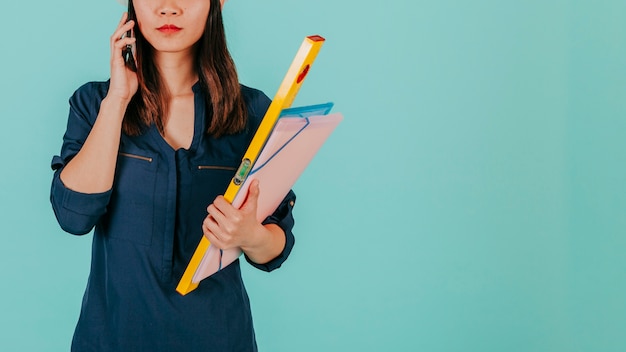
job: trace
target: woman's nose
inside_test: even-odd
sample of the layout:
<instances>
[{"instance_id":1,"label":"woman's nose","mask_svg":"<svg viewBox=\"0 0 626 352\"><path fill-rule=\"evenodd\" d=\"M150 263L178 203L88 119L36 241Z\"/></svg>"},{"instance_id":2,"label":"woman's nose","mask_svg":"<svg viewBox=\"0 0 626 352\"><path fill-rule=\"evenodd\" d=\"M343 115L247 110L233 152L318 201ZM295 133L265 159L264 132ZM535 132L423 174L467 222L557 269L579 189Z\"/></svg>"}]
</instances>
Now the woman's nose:
<instances>
[{"instance_id":1,"label":"woman's nose","mask_svg":"<svg viewBox=\"0 0 626 352\"><path fill-rule=\"evenodd\" d=\"M164 16L173 15L171 16L179 15L182 13L182 9L177 5L176 1L168 0L164 1L160 4L160 6L159 11L160 15Z\"/></svg>"},{"instance_id":2,"label":"woman's nose","mask_svg":"<svg viewBox=\"0 0 626 352\"><path fill-rule=\"evenodd\" d=\"M160 10L160 14L163 15L176 15L180 12L175 9L168 8L164 8Z\"/></svg>"}]
</instances>

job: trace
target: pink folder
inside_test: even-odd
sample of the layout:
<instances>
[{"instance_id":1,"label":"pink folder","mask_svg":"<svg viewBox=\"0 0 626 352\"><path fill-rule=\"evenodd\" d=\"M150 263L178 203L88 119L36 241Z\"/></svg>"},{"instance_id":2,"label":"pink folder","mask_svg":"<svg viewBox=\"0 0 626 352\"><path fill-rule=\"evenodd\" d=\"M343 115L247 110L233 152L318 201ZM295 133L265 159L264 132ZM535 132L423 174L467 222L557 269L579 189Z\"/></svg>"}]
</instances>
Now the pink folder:
<instances>
[{"instance_id":1,"label":"pink folder","mask_svg":"<svg viewBox=\"0 0 626 352\"><path fill-rule=\"evenodd\" d=\"M257 218L260 222L273 213L326 140L343 118L344 117L339 113L306 117L280 117L248 176L239 190L232 203L235 208L239 208L243 204L251 182L258 178L260 186L260 193L258 201ZM192 282L198 282L220 270L237 259L243 253L238 248L221 251L211 245L208 249L193 277Z\"/></svg>"}]
</instances>

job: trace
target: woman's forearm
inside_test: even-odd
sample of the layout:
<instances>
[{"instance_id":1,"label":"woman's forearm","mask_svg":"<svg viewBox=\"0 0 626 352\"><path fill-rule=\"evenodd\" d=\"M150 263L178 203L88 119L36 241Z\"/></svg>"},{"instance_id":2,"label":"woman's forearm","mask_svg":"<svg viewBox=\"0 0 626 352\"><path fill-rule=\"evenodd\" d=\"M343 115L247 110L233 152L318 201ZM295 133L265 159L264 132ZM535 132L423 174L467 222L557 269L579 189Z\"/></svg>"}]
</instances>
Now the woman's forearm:
<instances>
[{"instance_id":1,"label":"woman's forearm","mask_svg":"<svg viewBox=\"0 0 626 352\"><path fill-rule=\"evenodd\" d=\"M128 103L116 98L106 97L102 102L98 116L94 125L79 153L65 166L60 175L61 180L65 186L74 191L84 193L102 193L112 188L120 140L122 121Z\"/></svg>"}]
</instances>

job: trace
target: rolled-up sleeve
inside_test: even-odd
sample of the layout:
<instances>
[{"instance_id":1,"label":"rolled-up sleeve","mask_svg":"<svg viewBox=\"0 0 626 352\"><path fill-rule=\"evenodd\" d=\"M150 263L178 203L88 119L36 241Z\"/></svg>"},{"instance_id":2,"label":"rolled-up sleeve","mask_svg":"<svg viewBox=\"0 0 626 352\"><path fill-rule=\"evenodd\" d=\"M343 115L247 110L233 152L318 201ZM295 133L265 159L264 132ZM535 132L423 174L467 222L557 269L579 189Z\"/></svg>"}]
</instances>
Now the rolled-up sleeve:
<instances>
[{"instance_id":1,"label":"rolled-up sleeve","mask_svg":"<svg viewBox=\"0 0 626 352\"><path fill-rule=\"evenodd\" d=\"M98 113L103 94L103 87L88 84L78 89L70 99L70 111L66 130L60 155L54 156L51 163L51 167L55 171L52 181L50 199L57 220L64 231L78 235L86 234L91 231L101 216L105 213L111 194L110 190L103 193L87 194L74 191L65 186L60 178L60 174L65 166L80 150L90 132Z\"/></svg>"},{"instance_id":2,"label":"rolled-up sleeve","mask_svg":"<svg viewBox=\"0 0 626 352\"><path fill-rule=\"evenodd\" d=\"M294 246L295 242L295 238L292 231L295 223L293 215L293 210L296 199L296 194L291 190L278 207L275 212L264 220L263 224L277 224L284 232L286 237L285 246L282 251L277 257L266 263L262 264L254 263L246 254L245 258L251 265L261 270L269 272L278 268L286 261Z\"/></svg>"}]
</instances>

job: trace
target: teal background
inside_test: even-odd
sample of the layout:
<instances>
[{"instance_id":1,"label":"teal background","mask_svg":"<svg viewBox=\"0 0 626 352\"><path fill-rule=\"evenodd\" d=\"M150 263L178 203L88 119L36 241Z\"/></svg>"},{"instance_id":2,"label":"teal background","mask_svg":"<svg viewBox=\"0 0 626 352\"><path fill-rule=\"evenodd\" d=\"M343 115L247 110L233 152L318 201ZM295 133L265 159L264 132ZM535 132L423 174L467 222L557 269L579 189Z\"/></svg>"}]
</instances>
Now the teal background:
<instances>
[{"instance_id":1,"label":"teal background","mask_svg":"<svg viewBox=\"0 0 626 352\"><path fill-rule=\"evenodd\" d=\"M626 1L581 1L401 0L382 2L351 1L231 0L225 10L229 43L243 82L273 95L304 36L318 33L328 38L295 104L300 105L333 100L345 119L296 185L297 246L285 266L270 275L244 267L261 351L626 351L626 143L624 139L626 104ZM50 160L59 151L68 111L67 99L83 82L108 78L109 38L123 10L115 1L77 0L6 2L0 73L2 175L0 225L1 238L0 351L68 351L88 273L91 235L76 238L60 231L49 204Z\"/></svg>"}]
</instances>

